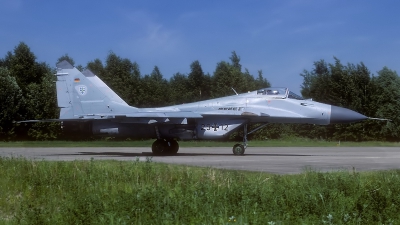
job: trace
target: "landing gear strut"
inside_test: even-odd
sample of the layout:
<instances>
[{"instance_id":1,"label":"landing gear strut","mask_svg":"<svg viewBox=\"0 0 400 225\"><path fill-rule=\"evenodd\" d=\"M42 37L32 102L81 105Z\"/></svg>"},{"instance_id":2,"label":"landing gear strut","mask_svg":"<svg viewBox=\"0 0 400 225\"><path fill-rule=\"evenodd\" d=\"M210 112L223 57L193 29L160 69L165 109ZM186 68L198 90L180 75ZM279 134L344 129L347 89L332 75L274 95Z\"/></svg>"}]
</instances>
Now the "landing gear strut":
<instances>
[{"instance_id":1,"label":"landing gear strut","mask_svg":"<svg viewBox=\"0 0 400 225\"><path fill-rule=\"evenodd\" d=\"M232 150L234 155L238 155L239 156L244 155L245 149L247 148L248 144L247 145L248 140L247 139L247 135L252 133L260 129L261 129L267 125L267 123L265 124L263 124L257 127L251 131L249 132L247 132L247 124L244 124L244 130L243 139L243 143L241 144L236 144L234 145Z\"/></svg>"},{"instance_id":2,"label":"landing gear strut","mask_svg":"<svg viewBox=\"0 0 400 225\"><path fill-rule=\"evenodd\" d=\"M177 141L172 139L158 139L152 143L152 150L153 154L158 155L172 155L177 153L179 149L179 145Z\"/></svg>"}]
</instances>

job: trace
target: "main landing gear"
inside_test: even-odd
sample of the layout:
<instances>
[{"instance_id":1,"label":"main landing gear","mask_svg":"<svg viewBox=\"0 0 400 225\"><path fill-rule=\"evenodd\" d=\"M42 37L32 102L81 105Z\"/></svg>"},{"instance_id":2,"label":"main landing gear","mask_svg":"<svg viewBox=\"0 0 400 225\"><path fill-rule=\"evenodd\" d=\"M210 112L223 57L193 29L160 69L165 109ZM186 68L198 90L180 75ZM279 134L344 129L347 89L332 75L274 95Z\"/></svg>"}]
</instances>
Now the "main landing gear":
<instances>
[{"instance_id":1,"label":"main landing gear","mask_svg":"<svg viewBox=\"0 0 400 225\"><path fill-rule=\"evenodd\" d=\"M155 155L172 155L177 153L179 149L179 145L177 141L172 139L158 139L152 143L152 153Z\"/></svg>"},{"instance_id":2,"label":"main landing gear","mask_svg":"<svg viewBox=\"0 0 400 225\"><path fill-rule=\"evenodd\" d=\"M234 145L232 150L234 155L238 155L239 156L244 155L245 150L247 147L248 146L247 142L247 135L252 133L260 129L261 129L267 125L267 123L263 124L262 124L251 131L249 132L247 132L247 124L244 124L244 130L243 139L243 143L241 144L236 144Z\"/></svg>"},{"instance_id":3,"label":"main landing gear","mask_svg":"<svg viewBox=\"0 0 400 225\"><path fill-rule=\"evenodd\" d=\"M155 155L173 155L177 153L179 149L179 145L177 141L173 139L162 139L160 136L160 134L157 126L155 126L155 131L157 136L157 140L153 142L152 147L152 153Z\"/></svg>"}]
</instances>

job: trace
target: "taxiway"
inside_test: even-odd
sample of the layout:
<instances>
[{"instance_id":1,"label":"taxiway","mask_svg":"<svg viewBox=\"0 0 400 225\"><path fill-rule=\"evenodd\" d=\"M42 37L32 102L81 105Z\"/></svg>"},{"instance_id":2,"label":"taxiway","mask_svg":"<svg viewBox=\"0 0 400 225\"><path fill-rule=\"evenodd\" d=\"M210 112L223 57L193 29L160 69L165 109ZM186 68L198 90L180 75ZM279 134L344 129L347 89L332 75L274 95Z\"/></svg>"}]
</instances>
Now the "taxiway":
<instances>
[{"instance_id":1,"label":"taxiway","mask_svg":"<svg viewBox=\"0 0 400 225\"><path fill-rule=\"evenodd\" d=\"M24 157L29 159L42 160L62 160L66 161L77 160L136 160L138 159L142 161L146 160L150 157L152 161L157 162L180 164L185 165L217 168L237 170L261 171L279 174L291 174L300 173L306 169L311 169L317 171L325 171L350 170L363 171L396 169L400 169L400 148L396 147L251 147L247 148L244 156L236 156L232 154L232 149L227 147L210 147L180 148L178 155L168 156L153 156L149 148L141 147L108 147L70 148L48 147L46 148L0 148L0 156L5 157Z\"/></svg>"}]
</instances>

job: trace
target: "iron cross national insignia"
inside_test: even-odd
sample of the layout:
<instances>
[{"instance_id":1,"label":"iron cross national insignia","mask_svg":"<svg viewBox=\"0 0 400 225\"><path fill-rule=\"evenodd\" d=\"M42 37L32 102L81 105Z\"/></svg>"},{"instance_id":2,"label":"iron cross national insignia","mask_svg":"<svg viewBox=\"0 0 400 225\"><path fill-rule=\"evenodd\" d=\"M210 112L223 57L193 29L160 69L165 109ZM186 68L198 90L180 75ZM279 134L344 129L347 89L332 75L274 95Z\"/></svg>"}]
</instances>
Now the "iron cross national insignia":
<instances>
[{"instance_id":1,"label":"iron cross national insignia","mask_svg":"<svg viewBox=\"0 0 400 225\"><path fill-rule=\"evenodd\" d=\"M87 87L84 85L79 85L75 86L75 88L79 95L83 96L87 94Z\"/></svg>"}]
</instances>

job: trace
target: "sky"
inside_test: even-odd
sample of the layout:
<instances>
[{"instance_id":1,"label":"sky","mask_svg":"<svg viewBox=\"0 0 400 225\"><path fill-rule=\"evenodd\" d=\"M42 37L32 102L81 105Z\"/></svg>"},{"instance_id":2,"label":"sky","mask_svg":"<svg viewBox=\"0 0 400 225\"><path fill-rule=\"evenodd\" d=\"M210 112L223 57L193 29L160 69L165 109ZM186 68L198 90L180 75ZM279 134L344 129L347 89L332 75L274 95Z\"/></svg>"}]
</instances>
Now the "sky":
<instances>
[{"instance_id":1,"label":"sky","mask_svg":"<svg viewBox=\"0 0 400 225\"><path fill-rule=\"evenodd\" d=\"M159 1L153 0L139 1L135 0L93 1L78 0L60 1L0 0L0 59L22 42L26 43L37 57L37 61L45 62L54 68L58 58L66 54L74 59L76 65L86 66L88 62L99 59L104 62L110 52L139 64L141 75L150 74L156 65L167 80L177 72L189 74L191 62L198 60L204 72L212 75L220 61L228 61L234 50L239 57L242 67L247 69L256 78L261 69L264 76L274 87L286 87L299 94L303 80L300 74L305 70L312 70L314 61L324 60L328 63L334 63L334 57L338 58L344 65L348 63L357 64L363 62L374 76L385 66L399 74L400 68L400 1L390 0L352 0L249 0L245 1L209 0L196 1L178 0Z\"/></svg>"}]
</instances>

